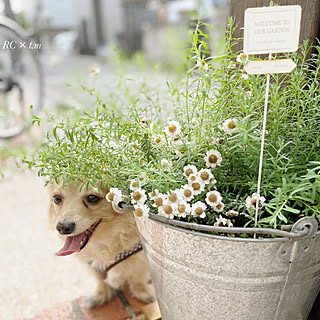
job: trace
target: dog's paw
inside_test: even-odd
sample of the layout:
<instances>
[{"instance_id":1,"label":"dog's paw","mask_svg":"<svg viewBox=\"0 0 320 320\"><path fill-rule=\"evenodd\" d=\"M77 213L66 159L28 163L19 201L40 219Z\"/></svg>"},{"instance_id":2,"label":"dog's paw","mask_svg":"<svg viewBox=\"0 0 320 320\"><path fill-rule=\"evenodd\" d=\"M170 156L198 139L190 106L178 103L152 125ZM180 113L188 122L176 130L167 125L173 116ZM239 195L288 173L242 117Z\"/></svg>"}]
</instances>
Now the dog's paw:
<instances>
[{"instance_id":1,"label":"dog's paw","mask_svg":"<svg viewBox=\"0 0 320 320\"><path fill-rule=\"evenodd\" d=\"M108 299L104 296L96 295L92 295L85 298L85 303L87 308L92 308L104 305L110 299Z\"/></svg>"},{"instance_id":2,"label":"dog's paw","mask_svg":"<svg viewBox=\"0 0 320 320\"><path fill-rule=\"evenodd\" d=\"M85 299L85 303L88 308L92 308L104 305L106 303L110 300L112 299L115 294L115 290L106 284L102 285L104 286L101 285L98 287L96 293L93 295L89 296Z\"/></svg>"},{"instance_id":3,"label":"dog's paw","mask_svg":"<svg viewBox=\"0 0 320 320\"><path fill-rule=\"evenodd\" d=\"M140 300L141 300L147 303L150 303L155 301L155 295L153 286L150 284L135 284L134 286L130 286L130 290L132 295Z\"/></svg>"}]
</instances>

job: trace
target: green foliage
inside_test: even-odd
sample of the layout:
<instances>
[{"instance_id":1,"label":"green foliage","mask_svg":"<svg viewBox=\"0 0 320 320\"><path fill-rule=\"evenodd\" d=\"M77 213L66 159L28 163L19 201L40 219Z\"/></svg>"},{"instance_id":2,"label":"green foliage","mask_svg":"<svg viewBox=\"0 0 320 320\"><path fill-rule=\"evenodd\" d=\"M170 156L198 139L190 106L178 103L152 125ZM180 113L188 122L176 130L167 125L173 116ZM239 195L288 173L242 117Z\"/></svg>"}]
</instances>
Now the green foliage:
<instances>
[{"instance_id":1,"label":"green foliage","mask_svg":"<svg viewBox=\"0 0 320 320\"><path fill-rule=\"evenodd\" d=\"M231 51L235 41L232 37L234 27L231 20L226 37L225 55L218 57L209 57L203 52L206 48L206 37L198 26L193 36L193 43L190 53L189 62L192 66L181 83L167 82L170 99L164 99L146 84L131 92L124 83L119 84L116 92L105 100L97 96L95 114L88 114L75 123L67 120L57 124L52 133L48 134L48 142L37 154L33 160L27 161L30 167L39 167L39 175L48 177L50 184L62 178L65 182L74 181L84 186L101 184L121 189L126 201L130 201L129 181L144 179L143 189L149 192L158 189L160 193L167 193L188 183L182 172L187 165L195 165L199 170L206 167L205 156L209 150L218 150L222 156L222 164L211 170L218 182L205 188L216 188L221 194L225 208L221 213L209 208L205 218L189 216L179 219L212 225L229 210L237 210L241 214L231 222L236 226L252 226L254 222L254 211L246 207L246 199L256 192L261 139L261 133L266 80L266 76L247 76L243 70L243 62L238 54ZM258 226L263 227L277 227L295 222L302 216L314 216L320 220L320 143L319 139L320 117L320 46L314 47L316 54L311 54L311 48L306 41L297 53L286 55L295 61L297 68L288 75L271 75L268 115L262 178L261 195L267 199L259 212ZM181 125L181 133L171 139L165 131L169 115ZM205 193L196 196L192 202L200 201L205 202ZM225 127L227 118L236 126L229 131ZM157 210L148 199L149 209L157 214ZM90 95L96 95L95 91L84 88Z\"/></svg>"}]
</instances>

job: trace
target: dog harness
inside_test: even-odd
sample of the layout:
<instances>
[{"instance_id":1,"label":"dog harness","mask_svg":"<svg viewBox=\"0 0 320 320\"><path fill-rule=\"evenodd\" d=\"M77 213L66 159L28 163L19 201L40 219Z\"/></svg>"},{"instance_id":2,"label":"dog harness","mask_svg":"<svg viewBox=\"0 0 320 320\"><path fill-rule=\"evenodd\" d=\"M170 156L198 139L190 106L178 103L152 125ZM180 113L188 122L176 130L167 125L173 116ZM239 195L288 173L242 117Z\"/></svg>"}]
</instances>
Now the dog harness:
<instances>
[{"instance_id":1,"label":"dog harness","mask_svg":"<svg viewBox=\"0 0 320 320\"><path fill-rule=\"evenodd\" d=\"M115 266L129 257L143 249L142 244L139 242L132 248L128 250L126 250L122 252L117 255L115 261L105 266L103 270L97 270L98 272L103 274L103 275L107 276L108 271L112 269ZM90 266L92 263L92 261L90 261L89 264Z\"/></svg>"}]
</instances>

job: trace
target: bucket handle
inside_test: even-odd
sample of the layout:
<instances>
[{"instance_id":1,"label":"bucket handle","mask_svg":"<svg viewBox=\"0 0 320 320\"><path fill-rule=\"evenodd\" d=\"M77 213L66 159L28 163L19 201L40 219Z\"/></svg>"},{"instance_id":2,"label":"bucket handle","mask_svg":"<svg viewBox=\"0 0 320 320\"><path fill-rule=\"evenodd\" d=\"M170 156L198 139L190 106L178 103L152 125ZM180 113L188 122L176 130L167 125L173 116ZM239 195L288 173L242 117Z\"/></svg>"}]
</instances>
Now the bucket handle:
<instances>
[{"instance_id":1,"label":"bucket handle","mask_svg":"<svg viewBox=\"0 0 320 320\"><path fill-rule=\"evenodd\" d=\"M174 226L192 230L208 232L224 233L235 234L261 234L282 237L292 239L297 239L311 237L317 233L318 229L318 223L314 217L304 217L298 220L295 224L291 225L287 225L282 228L283 230L267 228L224 227L218 226L200 225L202 224L191 223L175 220L170 219L153 213L149 213L149 219ZM135 208L122 202L121 211L126 212Z\"/></svg>"},{"instance_id":2,"label":"bucket handle","mask_svg":"<svg viewBox=\"0 0 320 320\"><path fill-rule=\"evenodd\" d=\"M198 231L211 232L221 233L238 234L242 233L249 234L261 234L274 236L283 237L291 239L297 239L302 238L311 237L315 235L318 229L318 224L314 217L304 217L298 220L294 225L290 226L291 231L285 231L276 229L266 228L253 228L231 227L225 227L204 225L174 220L157 215L158 214L149 213L149 219L157 221L163 223L175 226Z\"/></svg>"}]
</instances>

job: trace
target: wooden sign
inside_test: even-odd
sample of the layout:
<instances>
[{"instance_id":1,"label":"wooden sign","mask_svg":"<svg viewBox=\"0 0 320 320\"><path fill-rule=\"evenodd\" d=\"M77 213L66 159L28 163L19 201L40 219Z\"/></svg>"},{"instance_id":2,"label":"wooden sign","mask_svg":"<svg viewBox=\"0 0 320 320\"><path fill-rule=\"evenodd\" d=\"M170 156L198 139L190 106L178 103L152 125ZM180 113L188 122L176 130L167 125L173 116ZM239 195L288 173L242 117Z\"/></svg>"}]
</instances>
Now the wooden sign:
<instances>
[{"instance_id":1,"label":"wooden sign","mask_svg":"<svg viewBox=\"0 0 320 320\"><path fill-rule=\"evenodd\" d=\"M291 59L281 59L277 60L273 60L255 61L251 61L247 63L244 67L244 69L248 74L253 75L261 74L274 73L288 73L292 71L296 66L295 62Z\"/></svg>"},{"instance_id":2,"label":"wooden sign","mask_svg":"<svg viewBox=\"0 0 320 320\"><path fill-rule=\"evenodd\" d=\"M259 54L293 52L298 49L299 41L301 14L301 7L298 5L290 5L288 6L249 8L245 10L244 32L244 52L247 54Z\"/></svg>"}]
</instances>

